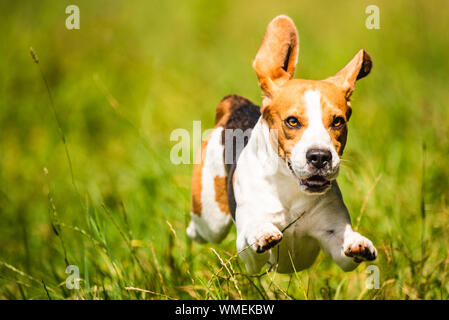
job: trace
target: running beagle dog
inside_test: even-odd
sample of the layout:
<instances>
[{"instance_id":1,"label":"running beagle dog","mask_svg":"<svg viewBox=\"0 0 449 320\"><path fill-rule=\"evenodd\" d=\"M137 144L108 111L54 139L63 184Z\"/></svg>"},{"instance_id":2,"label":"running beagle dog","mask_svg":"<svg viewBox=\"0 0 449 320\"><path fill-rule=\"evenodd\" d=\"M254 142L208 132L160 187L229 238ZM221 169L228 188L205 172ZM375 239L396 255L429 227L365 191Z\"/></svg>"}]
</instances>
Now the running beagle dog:
<instances>
[{"instance_id":1,"label":"running beagle dog","mask_svg":"<svg viewBox=\"0 0 449 320\"><path fill-rule=\"evenodd\" d=\"M323 80L313 80L293 79L299 53L299 41L296 27L289 17L281 14L269 23L262 43L253 63L263 95L262 104L260 108L244 98L236 95L227 96L217 105L215 127L201 146L193 172L191 221L187 229L188 236L199 243L209 242L218 243L225 238L234 220L237 232L237 250L246 267L248 273L257 273L265 264L276 265L278 272L285 273L302 270L311 266L321 249L332 257L336 264L345 271L351 271L362 261L376 259L377 252L371 241L352 229L350 217L336 181L348 131L347 123L351 115L350 97L354 89L356 81L368 75L372 66L371 56L361 49L346 66L333 76Z\"/></svg>"}]
</instances>

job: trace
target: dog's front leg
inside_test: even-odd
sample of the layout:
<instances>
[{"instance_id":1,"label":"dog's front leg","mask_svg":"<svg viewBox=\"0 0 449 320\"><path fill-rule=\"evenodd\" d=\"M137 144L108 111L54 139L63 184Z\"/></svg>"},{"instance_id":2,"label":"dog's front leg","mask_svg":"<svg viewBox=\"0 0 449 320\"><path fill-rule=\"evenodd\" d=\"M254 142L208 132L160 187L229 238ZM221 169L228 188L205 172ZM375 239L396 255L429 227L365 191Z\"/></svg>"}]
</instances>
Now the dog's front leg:
<instances>
[{"instance_id":1,"label":"dog's front leg","mask_svg":"<svg viewBox=\"0 0 449 320\"><path fill-rule=\"evenodd\" d=\"M281 232L270 220L268 215L259 214L256 216L243 208L238 208L236 214L237 238L237 249L240 257L245 264L248 273L253 274L257 273L267 262L269 258L269 250L281 241L283 236Z\"/></svg>"},{"instance_id":2,"label":"dog's front leg","mask_svg":"<svg viewBox=\"0 0 449 320\"><path fill-rule=\"evenodd\" d=\"M330 255L336 264L345 271L351 271L357 267L361 261L371 261L376 259L377 255L377 251L372 242L367 238L352 230L350 222L334 226L334 228L329 227L329 228L322 229L315 234L316 237L319 241L323 250Z\"/></svg>"}]
</instances>

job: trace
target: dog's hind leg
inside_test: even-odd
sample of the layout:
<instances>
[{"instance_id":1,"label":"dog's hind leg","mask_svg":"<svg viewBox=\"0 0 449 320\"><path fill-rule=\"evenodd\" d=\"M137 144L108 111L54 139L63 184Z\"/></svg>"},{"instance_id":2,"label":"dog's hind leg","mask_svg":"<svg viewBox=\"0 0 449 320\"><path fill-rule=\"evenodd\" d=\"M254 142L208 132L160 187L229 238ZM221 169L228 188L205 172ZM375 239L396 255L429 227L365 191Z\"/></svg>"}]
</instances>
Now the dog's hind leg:
<instances>
[{"instance_id":1,"label":"dog's hind leg","mask_svg":"<svg viewBox=\"0 0 449 320\"><path fill-rule=\"evenodd\" d=\"M210 136L202 143L201 150L198 154L196 163L194 165L192 183L192 192L191 221L187 229L187 233L190 238L200 243L208 242L219 243L225 238L232 224L232 220L229 209L227 195L227 175L223 155L222 135L223 127L217 126L212 132Z\"/></svg>"}]
</instances>

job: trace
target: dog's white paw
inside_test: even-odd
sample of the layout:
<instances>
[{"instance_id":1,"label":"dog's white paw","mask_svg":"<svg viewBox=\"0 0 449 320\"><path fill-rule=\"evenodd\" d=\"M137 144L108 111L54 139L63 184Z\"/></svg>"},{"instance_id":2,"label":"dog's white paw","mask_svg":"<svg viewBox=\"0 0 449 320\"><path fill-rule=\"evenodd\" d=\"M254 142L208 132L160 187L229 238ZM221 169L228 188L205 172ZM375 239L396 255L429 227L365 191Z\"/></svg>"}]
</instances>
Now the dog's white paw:
<instances>
[{"instance_id":1,"label":"dog's white paw","mask_svg":"<svg viewBox=\"0 0 449 320\"><path fill-rule=\"evenodd\" d=\"M344 247L344 253L346 256L354 258L354 261L358 263L364 261L371 261L377 259L377 251L372 242L368 239L362 236L358 233L354 232L345 240Z\"/></svg>"},{"instance_id":2,"label":"dog's white paw","mask_svg":"<svg viewBox=\"0 0 449 320\"><path fill-rule=\"evenodd\" d=\"M258 253L262 253L270 249L280 242L283 236L279 229L272 224L265 224L260 226L254 227L254 229L249 232L247 238L247 242L251 247L251 248Z\"/></svg>"}]
</instances>

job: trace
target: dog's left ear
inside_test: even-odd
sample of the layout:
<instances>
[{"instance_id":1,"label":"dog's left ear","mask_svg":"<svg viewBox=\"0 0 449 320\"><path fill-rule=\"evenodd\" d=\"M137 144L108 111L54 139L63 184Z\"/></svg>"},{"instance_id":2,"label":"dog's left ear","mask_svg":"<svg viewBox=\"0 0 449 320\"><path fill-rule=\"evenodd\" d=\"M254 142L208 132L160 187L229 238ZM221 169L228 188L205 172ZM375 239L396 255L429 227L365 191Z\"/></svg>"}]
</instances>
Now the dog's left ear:
<instances>
[{"instance_id":1,"label":"dog's left ear","mask_svg":"<svg viewBox=\"0 0 449 320\"><path fill-rule=\"evenodd\" d=\"M372 66L372 61L370 55L366 51L362 49L355 56L346 66L335 75L331 77L326 79L325 81L331 82L340 87L344 89L346 93L346 97L349 98L355 88L355 82L360 79L366 76L370 73Z\"/></svg>"},{"instance_id":2,"label":"dog's left ear","mask_svg":"<svg viewBox=\"0 0 449 320\"><path fill-rule=\"evenodd\" d=\"M293 77L296 67L299 49L299 40L297 30L293 21L287 16L281 15L276 17L269 23L262 43L253 62L253 67L258 77L260 86L265 96L269 98L273 92L278 87Z\"/></svg>"}]
</instances>

